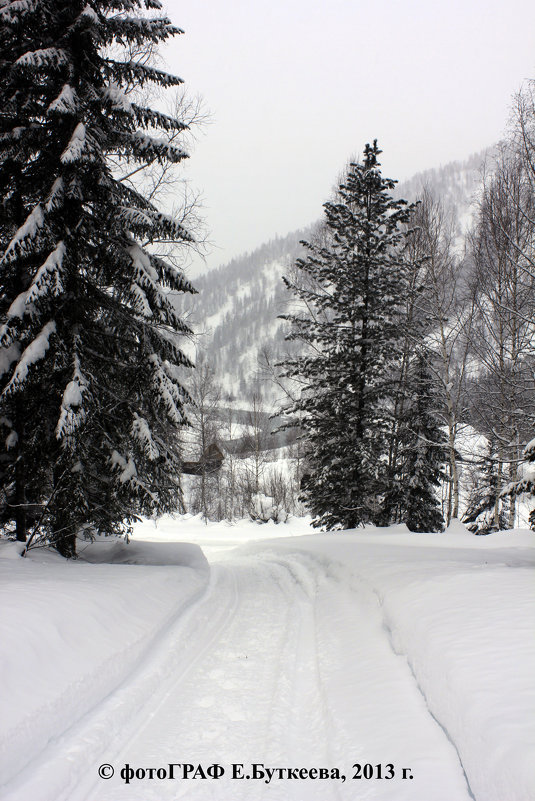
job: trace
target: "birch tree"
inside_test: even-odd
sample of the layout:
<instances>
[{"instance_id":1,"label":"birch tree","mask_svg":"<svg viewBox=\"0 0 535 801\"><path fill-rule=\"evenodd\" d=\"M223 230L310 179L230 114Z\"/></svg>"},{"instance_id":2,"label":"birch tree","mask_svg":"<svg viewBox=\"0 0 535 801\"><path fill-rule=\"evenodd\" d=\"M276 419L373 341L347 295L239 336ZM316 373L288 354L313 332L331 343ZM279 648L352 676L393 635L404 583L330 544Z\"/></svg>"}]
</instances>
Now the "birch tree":
<instances>
[{"instance_id":1,"label":"birch tree","mask_svg":"<svg viewBox=\"0 0 535 801\"><path fill-rule=\"evenodd\" d=\"M460 498L460 471L458 451L458 438L461 427L467 418L466 389L474 314L474 300L464 279L460 261L454 250L455 234L453 223L440 201L434 198L428 190L424 190L414 216L414 229L412 246L424 261L418 302L419 312L425 319L429 346L436 356L429 362L438 382L443 400L443 410L441 414L447 433L448 489L445 514L447 524L459 516Z\"/></svg>"}]
</instances>

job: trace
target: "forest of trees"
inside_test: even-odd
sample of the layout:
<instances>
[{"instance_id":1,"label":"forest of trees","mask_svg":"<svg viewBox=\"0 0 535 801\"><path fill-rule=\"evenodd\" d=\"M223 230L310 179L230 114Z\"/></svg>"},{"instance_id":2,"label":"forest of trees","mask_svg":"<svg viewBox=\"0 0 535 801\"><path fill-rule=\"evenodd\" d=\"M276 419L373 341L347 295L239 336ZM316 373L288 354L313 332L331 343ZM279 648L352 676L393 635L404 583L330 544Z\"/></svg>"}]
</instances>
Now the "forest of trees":
<instances>
[{"instance_id":1,"label":"forest of trees","mask_svg":"<svg viewBox=\"0 0 535 801\"><path fill-rule=\"evenodd\" d=\"M476 207L475 222L459 252L457 223L439 197L424 190L418 203L408 210L389 194L394 184L381 178L374 147L367 146L362 164L351 164L335 199L325 205L326 220L287 284L300 305L298 312L286 317L292 323L289 337L305 344L298 357L284 363L287 378L300 380L301 388L287 408L290 413L302 412L300 423L306 448L307 474L302 491L318 525L344 528L371 521L381 525L404 521L411 530L438 530L460 515L471 529L479 533L515 526L517 498L533 492L532 468L535 411L535 88L533 81L517 96L512 130L487 166ZM469 501L461 510L461 492L459 439L466 426L483 436L488 443L486 454L473 454L467 470ZM437 504L439 486L445 494L442 514Z\"/></svg>"},{"instance_id":2,"label":"forest of trees","mask_svg":"<svg viewBox=\"0 0 535 801\"><path fill-rule=\"evenodd\" d=\"M157 45L181 33L160 11L159 0L54 1L46 4L0 1L0 526L28 547L47 543L67 557L75 557L77 538L127 532L138 516L188 510L210 519L286 520L288 514L311 513L316 526L329 529L403 522L413 531L437 531L459 517L477 534L516 525L519 507L535 497L535 81L528 82L516 97L508 137L487 157L469 231L463 230L457 205L462 188L423 187L411 205L400 197L393 181L382 176L376 141L348 165L317 226L271 242L235 263L231 286L226 271L213 271L198 281L208 298L204 318L218 323L210 351L198 335L196 370L186 353L196 317L193 286L183 277L180 254L194 246L195 210L188 201L172 196L173 213L161 193L177 189L173 171L187 156L183 140L198 111L178 97L172 113L164 113L155 91L179 87L182 80L155 67ZM224 457L223 465L204 458L215 443ZM276 261L285 273L284 283L263 267ZM241 286L254 273L256 302ZM196 474L181 479L185 462L197 460ZM467 455L466 431L480 443ZM219 376L233 370L232 380L222 385ZM227 345L226 363L217 360ZM220 305L225 293L234 303Z\"/></svg>"},{"instance_id":3,"label":"forest of trees","mask_svg":"<svg viewBox=\"0 0 535 801\"><path fill-rule=\"evenodd\" d=\"M382 525L403 521L413 530L440 530L454 518L461 518L476 534L519 524L518 498L522 499L524 520L534 485L531 469L535 415L534 262L534 100L532 82L517 97L513 123L507 139L487 154L468 229L463 231L447 175L443 186L418 184L417 201L410 210L401 202L394 183L381 178L379 167L371 164L365 190L365 164L351 164L339 190L325 206L326 221L308 232L304 252L291 260L279 258L279 270L285 266L290 294L277 296L285 308L287 348L281 346L281 329L263 329L264 341L248 336L246 347L256 346L256 360L250 374L251 385L242 387L237 399L220 385L212 435L220 440L230 439L216 419L233 413L230 400L253 409L254 383L270 399L275 386L283 400L277 410L289 414L286 433L292 440L279 463L264 450L273 470L286 478L285 508L291 512L312 511L319 526L346 527L369 521ZM229 332L227 348L213 340L204 351L212 367L212 383L235 376L227 363L221 371L218 352L237 361L236 338ZM281 509L281 493L264 482L259 487ZM230 493L223 470L213 497ZM258 314L255 291L249 280L247 303ZM203 510L193 501L192 509L218 518L216 505ZM233 304L227 316L243 323L244 318ZM259 265L266 261L266 253L255 254ZM244 258L243 271L251 270L252 264ZM237 497L248 499L252 493L243 490ZM240 512L247 511L247 502L240 502ZM233 276L230 264L222 276Z\"/></svg>"}]
</instances>

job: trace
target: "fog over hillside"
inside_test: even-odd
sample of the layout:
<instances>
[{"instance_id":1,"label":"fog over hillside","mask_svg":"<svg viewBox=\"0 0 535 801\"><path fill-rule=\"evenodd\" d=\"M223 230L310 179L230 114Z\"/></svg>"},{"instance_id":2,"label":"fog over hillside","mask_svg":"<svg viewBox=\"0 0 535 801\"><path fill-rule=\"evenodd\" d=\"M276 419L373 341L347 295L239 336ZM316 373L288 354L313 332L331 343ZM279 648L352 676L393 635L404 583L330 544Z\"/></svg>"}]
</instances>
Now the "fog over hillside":
<instances>
[{"instance_id":1,"label":"fog over hillside","mask_svg":"<svg viewBox=\"0 0 535 801\"><path fill-rule=\"evenodd\" d=\"M309 239L320 222L322 209L318 209L318 221L307 228L293 231L282 237L277 237L215 269L198 278L194 282L199 294L189 299L190 323L199 335L197 357L201 354L214 369L216 378L226 394L244 401L259 387L267 397L273 398L276 389L263 380L262 353L266 348L274 358L286 348L285 337L286 323L277 317L285 312L288 297L281 276L286 274L301 250L300 241ZM472 202L481 182L482 169L489 150L472 155L463 162L457 161L416 174L396 187L395 194L412 202L418 198L424 187L428 187L435 197L439 197L455 222L457 236L460 242L470 223Z\"/></svg>"}]
</instances>

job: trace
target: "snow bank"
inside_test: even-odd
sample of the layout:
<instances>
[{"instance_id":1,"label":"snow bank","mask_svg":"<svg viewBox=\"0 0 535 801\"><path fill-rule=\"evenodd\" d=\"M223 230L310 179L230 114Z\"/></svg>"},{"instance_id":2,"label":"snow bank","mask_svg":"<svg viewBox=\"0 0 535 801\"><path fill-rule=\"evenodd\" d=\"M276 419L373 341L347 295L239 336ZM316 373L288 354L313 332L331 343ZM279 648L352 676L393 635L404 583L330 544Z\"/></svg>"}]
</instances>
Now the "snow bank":
<instances>
[{"instance_id":1,"label":"snow bank","mask_svg":"<svg viewBox=\"0 0 535 801\"><path fill-rule=\"evenodd\" d=\"M310 518L298 518L290 516L284 524L276 524L272 521L261 525L249 519L245 519L232 523L226 521L216 522L211 521L205 522L201 514L196 515L187 514L178 516L164 515L155 521L146 519L137 524L134 529L134 541L142 540L156 542L168 542L179 538L183 542L197 543L206 553L210 555L252 542L306 535L311 534Z\"/></svg>"},{"instance_id":2,"label":"snow bank","mask_svg":"<svg viewBox=\"0 0 535 801\"><path fill-rule=\"evenodd\" d=\"M19 559L20 544L0 542L0 606L2 613L0 636L4 657L1 679L3 698L0 737L0 774L4 783L18 773L48 745L121 684L148 651L158 634L202 594L209 581L209 567L198 545L173 543L155 546L152 542L127 545L123 541L105 540L84 548L79 561L69 562L48 551L31 551L26 559Z\"/></svg>"}]
</instances>

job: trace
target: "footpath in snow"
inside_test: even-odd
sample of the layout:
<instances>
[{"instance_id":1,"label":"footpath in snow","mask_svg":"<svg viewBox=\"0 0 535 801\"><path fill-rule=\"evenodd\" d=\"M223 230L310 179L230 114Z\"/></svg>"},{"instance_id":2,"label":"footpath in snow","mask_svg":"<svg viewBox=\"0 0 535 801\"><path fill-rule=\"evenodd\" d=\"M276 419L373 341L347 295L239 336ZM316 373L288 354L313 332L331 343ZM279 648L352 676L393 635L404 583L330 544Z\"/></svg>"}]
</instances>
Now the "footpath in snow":
<instances>
[{"instance_id":1,"label":"footpath in snow","mask_svg":"<svg viewBox=\"0 0 535 801\"><path fill-rule=\"evenodd\" d=\"M535 796L535 585L533 578L535 534L524 530L475 538L459 526L439 535L410 534L403 527L314 535L303 520L286 525L202 525L194 518L140 524L133 542L105 541L89 546L75 563L38 550L22 561L14 543L0 543L0 583L3 711L0 727L0 797L5 801L162 801L173 799L232 801L263 799L293 801L382 799L390 801L531 801Z\"/></svg>"}]
</instances>

